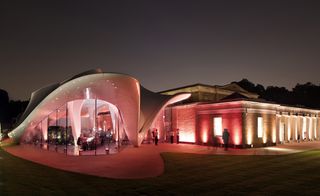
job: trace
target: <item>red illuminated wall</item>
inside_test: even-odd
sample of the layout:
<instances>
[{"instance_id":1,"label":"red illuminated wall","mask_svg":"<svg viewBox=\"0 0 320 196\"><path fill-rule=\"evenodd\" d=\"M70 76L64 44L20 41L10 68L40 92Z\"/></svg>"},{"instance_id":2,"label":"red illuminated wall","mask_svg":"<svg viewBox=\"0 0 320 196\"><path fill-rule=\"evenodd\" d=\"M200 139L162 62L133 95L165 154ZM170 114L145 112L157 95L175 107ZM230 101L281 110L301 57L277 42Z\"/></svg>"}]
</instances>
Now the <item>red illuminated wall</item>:
<instances>
[{"instance_id":1,"label":"red illuminated wall","mask_svg":"<svg viewBox=\"0 0 320 196\"><path fill-rule=\"evenodd\" d=\"M197 118L197 133L196 131L197 144L213 144L213 122L212 115L208 114L204 114L202 115L198 115Z\"/></svg>"},{"instance_id":2,"label":"red illuminated wall","mask_svg":"<svg viewBox=\"0 0 320 196\"><path fill-rule=\"evenodd\" d=\"M197 116L196 127L197 127L196 132L197 144L203 144L216 145L223 144L222 136L215 136L213 132L214 130L214 117L222 117L222 129L228 129L230 136L228 144L239 146L243 144L242 121L243 106L241 102L225 102L227 103L202 104L198 105L196 111Z\"/></svg>"},{"instance_id":3,"label":"red illuminated wall","mask_svg":"<svg viewBox=\"0 0 320 196\"><path fill-rule=\"evenodd\" d=\"M213 118L216 117L222 117L222 126L223 130L224 128L228 129L230 136L229 140L229 144L240 145L242 144L242 114L241 112L235 113L219 113L219 111L215 111L214 114L198 114L197 119L197 134L196 132L197 138L197 143L200 144L208 143L209 144L222 144L222 138L220 137L215 137L214 139L213 129L214 125Z\"/></svg>"},{"instance_id":4,"label":"red illuminated wall","mask_svg":"<svg viewBox=\"0 0 320 196\"><path fill-rule=\"evenodd\" d=\"M195 134L196 122L195 117L196 119L195 109L195 105L184 105L186 106L182 106L174 107L172 110L172 130L180 129L179 130L179 141L182 142L186 142L195 143L196 141Z\"/></svg>"},{"instance_id":5,"label":"red illuminated wall","mask_svg":"<svg viewBox=\"0 0 320 196\"><path fill-rule=\"evenodd\" d=\"M205 104L201 105L193 104L181 106L177 106L172 108L172 130L179 129L180 139L181 142L187 142L196 143L202 145L223 144L221 136L214 138L213 131L213 117L222 117L222 128L228 128L230 135L229 144L233 145L242 145L242 106L240 103L234 104L227 103L225 104Z\"/></svg>"},{"instance_id":6,"label":"red illuminated wall","mask_svg":"<svg viewBox=\"0 0 320 196\"><path fill-rule=\"evenodd\" d=\"M228 129L230 134L230 138L229 142L230 144L241 145L242 143L242 113L231 113L229 114L222 114L222 120L223 128L227 128Z\"/></svg>"}]
</instances>

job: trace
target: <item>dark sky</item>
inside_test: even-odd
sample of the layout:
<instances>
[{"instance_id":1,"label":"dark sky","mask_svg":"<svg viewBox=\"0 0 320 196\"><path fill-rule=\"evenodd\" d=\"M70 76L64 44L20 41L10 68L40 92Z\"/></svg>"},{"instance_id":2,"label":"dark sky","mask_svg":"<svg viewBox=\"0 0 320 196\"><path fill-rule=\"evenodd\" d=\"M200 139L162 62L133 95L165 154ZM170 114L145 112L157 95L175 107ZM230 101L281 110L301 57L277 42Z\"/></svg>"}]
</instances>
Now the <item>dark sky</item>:
<instances>
[{"instance_id":1,"label":"dark sky","mask_svg":"<svg viewBox=\"0 0 320 196\"><path fill-rule=\"evenodd\" d=\"M203 1L199 0L189 1L185 0L177 1L172 0L146 1L133 0L125 1L118 0L112 1L57 1L30 1L0 0L0 88L7 90L13 99L28 99L32 91L51 83L58 82L81 72L95 68L101 68L105 71L127 73L140 80L141 84L150 90L158 91L195 83L201 83L221 85L247 78L251 81L266 86L273 85L284 86L290 89L297 83L311 82L320 84L320 1L294 0L283 1L279 0L254 0L250 1L240 0Z\"/></svg>"}]
</instances>

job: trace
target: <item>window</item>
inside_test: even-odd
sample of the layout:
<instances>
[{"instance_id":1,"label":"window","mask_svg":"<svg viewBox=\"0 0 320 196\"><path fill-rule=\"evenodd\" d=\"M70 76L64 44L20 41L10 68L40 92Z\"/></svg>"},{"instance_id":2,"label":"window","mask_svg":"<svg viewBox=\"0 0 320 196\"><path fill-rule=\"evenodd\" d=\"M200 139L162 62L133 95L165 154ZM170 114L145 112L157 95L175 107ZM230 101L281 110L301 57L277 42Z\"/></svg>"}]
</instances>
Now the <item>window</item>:
<instances>
[{"instance_id":1,"label":"window","mask_svg":"<svg viewBox=\"0 0 320 196\"><path fill-rule=\"evenodd\" d=\"M257 122L258 124L258 138L262 138L263 136L263 118L262 117L258 117L257 121L258 120Z\"/></svg>"},{"instance_id":2,"label":"window","mask_svg":"<svg viewBox=\"0 0 320 196\"><path fill-rule=\"evenodd\" d=\"M217 136L222 136L222 118L220 117L215 117L214 120L214 135Z\"/></svg>"}]
</instances>

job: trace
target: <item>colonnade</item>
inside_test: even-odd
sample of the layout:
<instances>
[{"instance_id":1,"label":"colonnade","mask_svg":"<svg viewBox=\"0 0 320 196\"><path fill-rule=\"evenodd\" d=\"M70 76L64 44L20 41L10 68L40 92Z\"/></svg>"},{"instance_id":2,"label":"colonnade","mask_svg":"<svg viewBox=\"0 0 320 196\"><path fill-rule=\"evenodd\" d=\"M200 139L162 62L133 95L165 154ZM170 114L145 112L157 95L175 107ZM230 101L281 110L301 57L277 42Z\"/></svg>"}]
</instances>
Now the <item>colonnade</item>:
<instances>
[{"instance_id":1,"label":"colonnade","mask_svg":"<svg viewBox=\"0 0 320 196\"><path fill-rule=\"evenodd\" d=\"M294 142L309 141L318 140L319 138L320 132L319 134L320 129L319 125L320 125L318 116L314 114L277 114L276 118L277 142L278 143Z\"/></svg>"}]
</instances>

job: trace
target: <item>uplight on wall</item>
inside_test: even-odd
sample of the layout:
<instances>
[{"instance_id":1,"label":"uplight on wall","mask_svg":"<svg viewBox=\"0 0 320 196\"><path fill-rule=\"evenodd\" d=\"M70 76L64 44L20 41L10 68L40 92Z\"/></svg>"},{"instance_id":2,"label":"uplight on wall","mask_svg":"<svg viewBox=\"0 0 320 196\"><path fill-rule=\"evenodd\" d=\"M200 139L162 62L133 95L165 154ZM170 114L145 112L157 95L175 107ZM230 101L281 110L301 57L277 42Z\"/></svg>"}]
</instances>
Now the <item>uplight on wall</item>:
<instances>
[{"instance_id":1,"label":"uplight on wall","mask_svg":"<svg viewBox=\"0 0 320 196\"><path fill-rule=\"evenodd\" d=\"M203 143L207 143L208 142L208 138L207 131L203 131L202 136L202 141Z\"/></svg>"},{"instance_id":2,"label":"uplight on wall","mask_svg":"<svg viewBox=\"0 0 320 196\"><path fill-rule=\"evenodd\" d=\"M247 133L247 144L250 145L252 144L252 131L249 127Z\"/></svg>"},{"instance_id":3,"label":"uplight on wall","mask_svg":"<svg viewBox=\"0 0 320 196\"><path fill-rule=\"evenodd\" d=\"M282 142L284 141L284 126L285 126L283 122L280 122L279 127L279 141Z\"/></svg>"},{"instance_id":4,"label":"uplight on wall","mask_svg":"<svg viewBox=\"0 0 320 196\"><path fill-rule=\"evenodd\" d=\"M272 130L272 142L275 143L276 143L276 130L274 127Z\"/></svg>"},{"instance_id":5,"label":"uplight on wall","mask_svg":"<svg viewBox=\"0 0 320 196\"><path fill-rule=\"evenodd\" d=\"M258 138L262 138L263 136L263 118L261 117L259 117L258 116L257 121L258 127L257 125L258 129L258 133L257 136L258 134Z\"/></svg>"}]
</instances>

